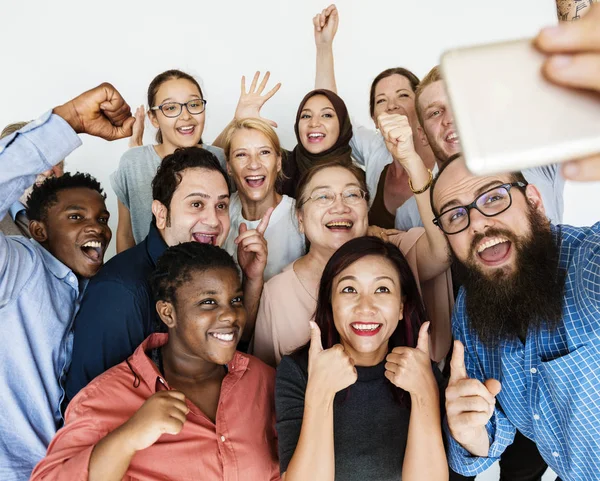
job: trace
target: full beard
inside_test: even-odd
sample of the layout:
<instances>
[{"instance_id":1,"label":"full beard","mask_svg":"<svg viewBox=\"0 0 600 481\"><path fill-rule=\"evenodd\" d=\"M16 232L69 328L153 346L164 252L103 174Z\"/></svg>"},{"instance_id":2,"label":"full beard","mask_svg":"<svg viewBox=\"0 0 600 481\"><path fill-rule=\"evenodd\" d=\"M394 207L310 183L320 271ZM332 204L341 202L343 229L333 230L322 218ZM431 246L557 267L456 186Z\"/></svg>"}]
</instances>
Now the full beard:
<instances>
[{"instance_id":1,"label":"full beard","mask_svg":"<svg viewBox=\"0 0 600 481\"><path fill-rule=\"evenodd\" d=\"M501 340L521 339L524 343L530 328L554 330L562 320L562 314L565 272L559 268L559 246L550 229L550 222L540 213L531 206L528 213L531 229L530 236L524 239L518 239L511 232L499 229L487 229L485 236L502 236L508 239L516 253L516 268L511 274L500 269L491 275L484 275L471 257L465 262L459 261L453 254L455 274L466 290L466 311L469 318L470 328L487 347L496 347ZM484 236L480 235L473 239L471 252L476 256L475 247Z\"/></svg>"}]
</instances>

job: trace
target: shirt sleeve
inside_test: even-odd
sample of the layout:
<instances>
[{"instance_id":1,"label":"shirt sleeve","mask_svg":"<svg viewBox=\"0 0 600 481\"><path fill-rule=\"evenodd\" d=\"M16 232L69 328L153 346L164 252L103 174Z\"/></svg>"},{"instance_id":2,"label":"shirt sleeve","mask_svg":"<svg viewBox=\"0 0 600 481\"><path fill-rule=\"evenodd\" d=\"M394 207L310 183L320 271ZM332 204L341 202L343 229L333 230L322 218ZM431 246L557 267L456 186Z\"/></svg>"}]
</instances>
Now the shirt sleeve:
<instances>
[{"instance_id":1,"label":"shirt sleeve","mask_svg":"<svg viewBox=\"0 0 600 481\"><path fill-rule=\"evenodd\" d=\"M252 344L251 353L267 364L274 367L278 364L275 354L275 348L273 340L274 336L273 329L273 316L271 310L271 304L269 288L268 282L264 286L259 305L255 327L254 337Z\"/></svg>"},{"instance_id":2,"label":"shirt sleeve","mask_svg":"<svg viewBox=\"0 0 600 481\"><path fill-rule=\"evenodd\" d=\"M122 283L110 280L95 282L91 280L74 323L74 342L71 366L66 378L66 396L69 401L94 378L128 358L149 334L147 326L155 318L152 312L148 312L149 301L147 291L140 289L133 291Z\"/></svg>"},{"instance_id":3,"label":"shirt sleeve","mask_svg":"<svg viewBox=\"0 0 600 481\"><path fill-rule=\"evenodd\" d=\"M120 202L128 209L130 209L130 202L128 184L128 172L129 170L128 166L131 149L123 154L119 162L118 168L110 176L110 181L112 189Z\"/></svg>"},{"instance_id":4,"label":"shirt sleeve","mask_svg":"<svg viewBox=\"0 0 600 481\"><path fill-rule=\"evenodd\" d=\"M81 141L76 133L65 120L49 111L38 119L28 124L20 130L0 140L0 218L4 217L11 206L35 180L37 174L50 169L74 150L81 145Z\"/></svg>"},{"instance_id":5,"label":"shirt sleeve","mask_svg":"<svg viewBox=\"0 0 600 481\"><path fill-rule=\"evenodd\" d=\"M446 420L444 422L444 429L448 443L448 454L449 466L456 472L465 476L474 476L486 470L498 460L508 445L512 444L516 433L516 429L501 410L497 406L486 426L490 446L487 457L474 456L457 442L451 435ZM466 325L464 290L461 290L457 300L452 323L454 338L461 341L465 347L465 365L468 377L484 382L485 376L474 354L474 343L466 339L465 329Z\"/></svg>"},{"instance_id":6,"label":"shirt sleeve","mask_svg":"<svg viewBox=\"0 0 600 481\"><path fill-rule=\"evenodd\" d=\"M275 389L276 427L278 438L278 445L281 476L285 473L295 451L300 435L304 412L305 393L307 382L306 376L295 361L290 356L284 356L277 369Z\"/></svg>"},{"instance_id":7,"label":"shirt sleeve","mask_svg":"<svg viewBox=\"0 0 600 481\"><path fill-rule=\"evenodd\" d=\"M579 277L579 284L582 288L584 294L587 298L592 306L595 306L596 312L600 311L600 223L596 223L591 230L596 231L585 240L586 245L583 250L584 256L581 269L579 269L577 277ZM598 316L591 318L597 320Z\"/></svg>"}]
</instances>

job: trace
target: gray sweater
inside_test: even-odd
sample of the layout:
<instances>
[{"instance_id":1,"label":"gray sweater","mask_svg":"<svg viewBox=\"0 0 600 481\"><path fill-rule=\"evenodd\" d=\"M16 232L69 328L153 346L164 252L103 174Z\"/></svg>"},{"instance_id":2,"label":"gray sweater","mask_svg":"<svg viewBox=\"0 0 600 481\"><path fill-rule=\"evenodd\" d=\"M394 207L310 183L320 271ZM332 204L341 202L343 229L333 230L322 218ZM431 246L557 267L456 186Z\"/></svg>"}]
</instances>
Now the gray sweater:
<instances>
[{"instance_id":1,"label":"gray sweater","mask_svg":"<svg viewBox=\"0 0 600 481\"><path fill-rule=\"evenodd\" d=\"M395 399L390 388L390 383L384 375L384 362L372 367L357 367L358 379L354 385L336 395L334 406L334 428L335 476L336 481L363 481L367 480L390 481L398 481L401 477L402 467L408 432L410 409L406 406L400 405ZM276 427L278 435L281 474L285 473L295 450L301 430L304 407L304 398L307 382L307 355L284 356L278 367L275 387L276 405ZM409 395L405 394L405 398L408 402Z\"/></svg>"}]
</instances>

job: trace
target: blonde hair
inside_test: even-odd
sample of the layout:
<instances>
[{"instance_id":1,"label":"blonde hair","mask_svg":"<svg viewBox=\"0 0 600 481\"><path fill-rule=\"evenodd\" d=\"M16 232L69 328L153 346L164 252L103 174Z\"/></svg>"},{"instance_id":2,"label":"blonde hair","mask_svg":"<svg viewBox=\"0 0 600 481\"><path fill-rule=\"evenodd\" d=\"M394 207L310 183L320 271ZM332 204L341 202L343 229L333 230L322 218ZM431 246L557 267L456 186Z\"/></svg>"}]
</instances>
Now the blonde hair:
<instances>
[{"instance_id":1,"label":"blonde hair","mask_svg":"<svg viewBox=\"0 0 600 481\"><path fill-rule=\"evenodd\" d=\"M29 123L31 122L29 121L27 122L17 122L9 124L4 128L0 134L0 139L8 136L21 129Z\"/></svg>"},{"instance_id":2,"label":"blonde hair","mask_svg":"<svg viewBox=\"0 0 600 481\"><path fill-rule=\"evenodd\" d=\"M434 83L443 79L440 70L439 65L435 65L429 72L422 80L418 86L415 93L415 107L418 118L422 127L423 124L423 112L421 112L419 101L420 96L425 88L433 83Z\"/></svg>"},{"instance_id":3,"label":"blonde hair","mask_svg":"<svg viewBox=\"0 0 600 481\"><path fill-rule=\"evenodd\" d=\"M275 151L276 155L281 158L283 163L283 152L280 141L277 134L269 124L263 120L258 118L245 118L247 119L236 120L232 121L225 132L224 141L224 152L228 163L230 161L231 147L233 137L236 132L243 129L248 130L255 130L266 136L269 142ZM277 174L276 187L278 186L287 178L283 172L283 165Z\"/></svg>"}]
</instances>

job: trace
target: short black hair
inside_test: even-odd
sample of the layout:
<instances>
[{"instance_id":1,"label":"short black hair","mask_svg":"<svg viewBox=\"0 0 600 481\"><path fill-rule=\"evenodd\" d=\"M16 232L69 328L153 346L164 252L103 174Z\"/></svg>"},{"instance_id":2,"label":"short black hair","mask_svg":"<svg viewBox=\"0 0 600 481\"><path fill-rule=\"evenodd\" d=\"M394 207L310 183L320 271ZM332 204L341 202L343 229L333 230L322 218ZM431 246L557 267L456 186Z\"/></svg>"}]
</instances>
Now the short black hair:
<instances>
[{"instance_id":1,"label":"short black hair","mask_svg":"<svg viewBox=\"0 0 600 481\"><path fill-rule=\"evenodd\" d=\"M173 195L181 181L181 172L189 168L201 168L218 172L223 176L226 182L229 194L231 191L229 181L227 174L220 164L216 156L207 150L199 147L187 147L177 149L171 154L164 157L152 182L152 192L153 200L159 200L170 212L170 205Z\"/></svg>"},{"instance_id":2,"label":"short black hair","mask_svg":"<svg viewBox=\"0 0 600 481\"><path fill-rule=\"evenodd\" d=\"M160 257L157 262L156 268L151 277L152 290L155 301L175 302L177 289L184 283L189 281L193 272L216 268L232 269L239 277L239 271L232 257L222 248L208 244L193 242L186 242L168 248Z\"/></svg>"},{"instance_id":3,"label":"short black hair","mask_svg":"<svg viewBox=\"0 0 600 481\"><path fill-rule=\"evenodd\" d=\"M431 208L436 219L440 214L437 210L434 205L434 189L440 176L445 169L454 161L458 158L462 157L462 153L460 152L453 155L445 162L444 162L436 175L433 180L430 189L430 200ZM527 185L528 183L521 171L516 171L509 174L511 178L511 182L521 182Z\"/></svg>"},{"instance_id":4,"label":"short black hair","mask_svg":"<svg viewBox=\"0 0 600 481\"><path fill-rule=\"evenodd\" d=\"M62 190L77 188L87 188L98 192L105 200L106 198L100 183L93 177L90 174L77 172L76 174L66 173L60 177L52 177L48 178L40 185L34 185L33 189L26 202L26 209L27 217L31 220L43 221L46 220L49 208L53 206L58 200L57 194Z\"/></svg>"}]
</instances>

